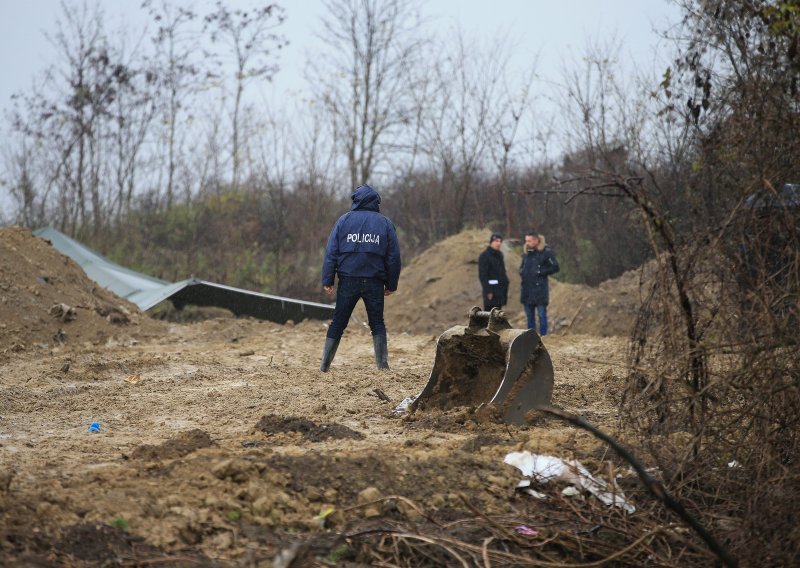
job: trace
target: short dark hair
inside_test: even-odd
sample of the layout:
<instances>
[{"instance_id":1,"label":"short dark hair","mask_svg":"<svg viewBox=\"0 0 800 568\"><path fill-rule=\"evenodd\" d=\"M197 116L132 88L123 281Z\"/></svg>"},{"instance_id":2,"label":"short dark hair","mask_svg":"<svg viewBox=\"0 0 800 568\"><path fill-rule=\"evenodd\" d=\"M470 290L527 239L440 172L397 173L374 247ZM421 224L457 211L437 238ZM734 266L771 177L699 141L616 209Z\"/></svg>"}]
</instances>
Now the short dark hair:
<instances>
[{"instance_id":1,"label":"short dark hair","mask_svg":"<svg viewBox=\"0 0 800 568\"><path fill-rule=\"evenodd\" d=\"M503 240L503 235L500 233L492 233L490 237L490 245L493 241L498 240Z\"/></svg>"},{"instance_id":2,"label":"short dark hair","mask_svg":"<svg viewBox=\"0 0 800 568\"><path fill-rule=\"evenodd\" d=\"M525 233L525 236L533 236L537 238L539 238L539 235L537 231L533 229L531 229Z\"/></svg>"}]
</instances>

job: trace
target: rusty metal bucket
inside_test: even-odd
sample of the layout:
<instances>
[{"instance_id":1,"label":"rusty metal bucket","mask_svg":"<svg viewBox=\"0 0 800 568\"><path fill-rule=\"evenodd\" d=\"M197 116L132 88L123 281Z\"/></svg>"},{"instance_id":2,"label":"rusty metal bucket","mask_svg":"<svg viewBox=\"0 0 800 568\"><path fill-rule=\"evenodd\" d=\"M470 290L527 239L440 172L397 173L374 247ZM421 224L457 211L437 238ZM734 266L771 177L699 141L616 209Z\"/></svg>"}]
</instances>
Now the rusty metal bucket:
<instances>
[{"instance_id":1,"label":"rusty metal bucket","mask_svg":"<svg viewBox=\"0 0 800 568\"><path fill-rule=\"evenodd\" d=\"M427 384L412 404L411 409L441 408L445 409L459 406L492 407L504 421L511 423L524 423L530 410L539 405L549 405L552 395L554 374L551 359L535 330L512 329L503 311L497 308L488 313L474 306L468 314L469 322L467 326L453 326L438 337L434 365Z\"/></svg>"}]
</instances>

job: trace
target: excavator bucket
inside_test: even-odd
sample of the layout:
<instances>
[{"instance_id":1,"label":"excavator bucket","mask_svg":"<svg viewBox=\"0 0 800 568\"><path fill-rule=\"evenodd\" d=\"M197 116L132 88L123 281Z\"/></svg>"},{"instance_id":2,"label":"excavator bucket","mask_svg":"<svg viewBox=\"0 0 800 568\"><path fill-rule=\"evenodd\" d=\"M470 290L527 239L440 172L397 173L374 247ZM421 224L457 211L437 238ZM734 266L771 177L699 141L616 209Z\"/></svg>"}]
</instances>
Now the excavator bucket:
<instances>
[{"instance_id":1,"label":"excavator bucket","mask_svg":"<svg viewBox=\"0 0 800 568\"><path fill-rule=\"evenodd\" d=\"M441 408L445 409L460 406L492 406L507 423L522 423L526 421L526 414L536 406L550 404L552 394L554 375L550 357L535 330L512 329L504 313L498 307L487 313L474 306L469 313L468 326L455 326L445 331L438 339L433 369L427 384L412 404L411 409Z\"/></svg>"}]
</instances>

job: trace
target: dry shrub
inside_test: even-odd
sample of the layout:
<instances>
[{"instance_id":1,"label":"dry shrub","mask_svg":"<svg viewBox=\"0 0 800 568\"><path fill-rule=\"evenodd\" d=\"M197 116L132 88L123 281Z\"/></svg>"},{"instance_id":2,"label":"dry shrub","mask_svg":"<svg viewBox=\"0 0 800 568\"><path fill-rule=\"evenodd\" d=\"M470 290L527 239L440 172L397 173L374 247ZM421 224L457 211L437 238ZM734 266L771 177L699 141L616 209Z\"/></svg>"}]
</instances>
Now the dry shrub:
<instances>
[{"instance_id":1,"label":"dry shrub","mask_svg":"<svg viewBox=\"0 0 800 568\"><path fill-rule=\"evenodd\" d=\"M797 462L800 455L800 357L798 353L798 329L800 306L800 186L786 186L782 192L771 190L744 200L724 225L695 235L692 246L658 258L659 276L652 280L635 326L630 351L631 370L622 402L624 418L641 434L641 440L663 473L668 486L721 538L728 541L734 554L746 565L796 565L800 560L798 510L800 506L800 470Z\"/></svg>"},{"instance_id":2,"label":"dry shrub","mask_svg":"<svg viewBox=\"0 0 800 568\"><path fill-rule=\"evenodd\" d=\"M709 566L714 560L713 554L684 527L670 521L657 505L650 503L634 515L629 515L616 508L609 508L596 500L562 496L559 488L544 488L549 498L541 501L524 496L514 500L514 512L509 514L488 514L479 510L462 497L465 510L460 507L428 512L420 505L405 499L406 504L414 507L425 518L412 523L403 520L383 522L380 526L363 521L350 524L347 539L351 546L350 559L374 566L468 566L569 568L573 566L660 566L674 568L690 566ZM390 501L384 504L385 509L395 506Z\"/></svg>"}]
</instances>

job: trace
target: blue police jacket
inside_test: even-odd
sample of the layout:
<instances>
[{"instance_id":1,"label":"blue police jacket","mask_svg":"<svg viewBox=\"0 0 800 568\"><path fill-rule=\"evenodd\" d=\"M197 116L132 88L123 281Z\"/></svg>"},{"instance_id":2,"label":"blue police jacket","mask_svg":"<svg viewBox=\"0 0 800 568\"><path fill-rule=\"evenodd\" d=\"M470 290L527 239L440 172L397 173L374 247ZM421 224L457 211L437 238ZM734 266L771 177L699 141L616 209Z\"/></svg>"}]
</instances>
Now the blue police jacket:
<instances>
[{"instance_id":1,"label":"blue police jacket","mask_svg":"<svg viewBox=\"0 0 800 568\"><path fill-rule=\"evenodd\" d=\"M401 268L401 261L399 245L394 225L390 220L379 212L380 196L370 185L362 185L355 190L352 196L353 203L350 211L339 218L335 224L329 237L323 262L322 279L323 286L333 286L336 272L341 277L377 278L384 281L386 289L393 291L397 289Z\"/></svg>"}]
</instances>

